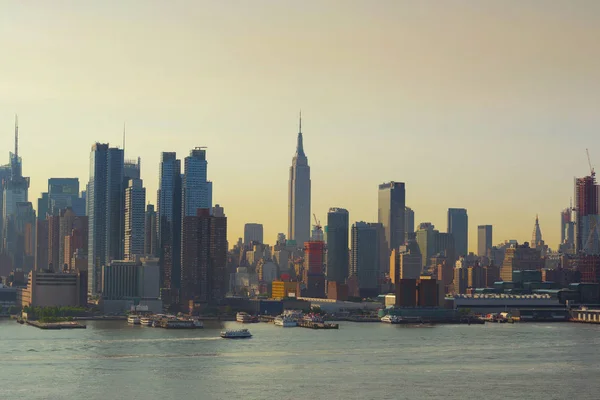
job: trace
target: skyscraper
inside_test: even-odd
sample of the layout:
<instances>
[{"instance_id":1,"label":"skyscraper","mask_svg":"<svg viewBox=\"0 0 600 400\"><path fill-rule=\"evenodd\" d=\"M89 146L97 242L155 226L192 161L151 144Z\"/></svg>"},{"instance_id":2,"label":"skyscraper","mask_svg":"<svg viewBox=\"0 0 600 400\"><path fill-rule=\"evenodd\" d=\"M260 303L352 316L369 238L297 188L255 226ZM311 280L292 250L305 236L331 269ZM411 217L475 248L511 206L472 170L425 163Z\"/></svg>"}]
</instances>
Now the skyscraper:
<instances>
[{"instance_id":1,"label":"skyscraper","mask_svg":"<svg viewBox=\"0 0 600 400\"><path fill-rule=\"evenodd\" d=\"M84 211L84 207L77 202L79 198L79 178L50 178L48 181L48 201L47 210L52 215L59 215L60 211L68 207L70 207L76 215L81 216L85 215Z\"/></svg>"},{"instance_id":2,"label":"skyscraper","mask_svg":"<svg viewBox=\"0 0 600 400\"><path fill-rule=\"evenodd\" d=\"M56 217L52 216L52 225L54 234L52 238L53 254L58 248L58 255L54 258L57 262L54 266L54 271L61 271L65 269L65 265L69 266L74 252L79 249L85 249L85 254L87 254L88 240L88 224L87 217L77 215L71 207L67 207L59 211L58 219L58 236L54 238L55 233L54 228ZM66 249L66 244L71 240L69 239L73 234L75 230L75 236L80 243L72 243L71 249ZM58 240L57 248L54 240ZM80 237L85 234L85 239Z\"/></svg>"},{"instance_id":3,"label":"skyscraper","mask_svg":"<svg viewBox=\"0 0 600 400\"><path fill-rule=\"evenodd\" d=\"M350 267L350 276L356 276L358 280L360 295L364 297L377 296L379 289L379 279L380 273L379 262L379 249L380 233L378 233L378 224L362 222L353 223L351 237L352 243ZM405 208L402 207L402 214Z\"/></svg>"},{"instance_id":4,"label":"skyscraper","mask_svg":"<svg viewBox=\"0 0 600 400\"><path fill-rule=\"evenodd\" d=\"M220 207L216 206L216 215L211 215L211 210L198 208L196 216L183 216L182 247L182 267L181 298L183 305L192 300L203 303L218 303L225 295L226 285L227 243L227 229L226 218Z\"/></svg>"},{"instance_id":5,"label":"skyscraper","mask_svg":"<svg viewBox=\"0 0 600 400\"><path fill-rule=\"evenodd\" d=\"M206 151L205 147L197 147L191 151L189 156L184 159L184 174L182 180L182 190L183 216L195 216L198 208L212 210L212 182L207 180L207 168Z\"/></svg>"},{"instance_id":6,"label":"skyscraper","mask_svg":"<svg viewBox=\"0 0 600 400\"><path fill-rule=\"evenodd\" d=\"M596 184L595 173L592 171L591 175L575 179L575 226L576 230L575 235L575 248L576 252L585 252L589 254L597 254L598 252L598 208L598 185Z\"/></svg>"},{"instance_id":7,"label":"skyscraper","mask_svg":"<svg viewBox=\"0 0 600 400\"><path fill-rule=\"evenodd\" d=\"M393 181L379 185L378 202L378 222L382 224L384 228L386 242L389 250L396 249L405 242L405 184L401 182L393 182Z\"/></svg>"},{"instance_id":8,"label":"skyscraper","mask_svg":"<svg viewBox=\"0 0 600 400\"><path fill-rule=\"evenodd\" d=\"M482 257L486 256L491 258L491 250L493 245L492 238L492 225L478 225L478 256Z\"/></svg>"},{"instance_id":9,"label":"skyscraper","mask_svg":"<svg viewBox=\"0 0 600 400\"><path fill-rule=\"evenodd\" d=\"M161 287L163 291L162 297L168 302L176 303L179 289L181 288L181 258L182 192L181 161L177 159L175 152L163 152L161 156L158 194L157 199L157 235L160 259L161 273Z\"/></svg>"},{"instance_id":10,"label":"skyscraper","mask_svg":"<svg viewBox=\"0 0 600 400\"><path fill-rule=\"evenodd\" d=\"M326 278L328 282L334 281L341 284L345 282L348 277L349 273L349 214L347 210L342 208L330 208L327 217L327 249Z\"/></svg>"},{"instance_id":11,"label":"skyscraper","mask_svg":"<svg viewBox=\"0 0 600 400\"><path fill-rule=\"evenodd\" d=\"M124 259L129 260L134 260L136 256L140 256L144 255L145 249L145 240L146 232L145 228L146 216L145 210L146 194L146 190L143 186L142 180L138 178L131 178L128 183L128 187L125 190L125 205L124 250Z\"/></svg>"},{"instance_id":12,"label":"skyscraper","mask_svg":"<svg viewBox=\"0 0 600 400\"><path fill-rule=\"evenodd\" d=\"M536 216L534 228L532 234L531 248L536 248L536 246L542 242L542 235L539 223L539 219L537 215Z\"/></svg>"},{"instance_id":13,"label":"skyscraper","mask_svg":"<svg viewBox=\"0 0 600 400\"><path fill-rule=\"evenodd\" d=\"M256 223L246 223L244 227L244 245L249 246L253 241L263 244L263 225Z\"/></svg>"},{"instance_id":14,"label":"skyscraper","mask_svg":"<svg viewBox=\"0 0 600 400\"><path fill-rule=\"evenodd\" d=\"M18 214L27 219L24 215L29 215L28 206L23 206L22 203L28 203L28 191L30 182L28 177L22 177L22 160L18 154L18 120L15 115L15 148L14 153L10 153L10 177L4 181L2 197L2 244L12 262L13 268L23 268L23 247L20 243L23 233L19 229L24 225L19 221Z\"/></svg>"},{"instance_id":15,"label":"skyscraper","mask_svg":"<svg viewBox=\"0 0 600 400\"><path fill-rule=\"evenodd\" d=\"M311 216L311 190L310 169L307 158L304 152L303 143L303 138L301 128L301 115L300 117L299 128L296 151L290 168L288 198L288 240L295 240L298 247L303 247L304 243L310 240Z\"/></svg>"},{"instance_id":16,"label":"skyscraper","mask_svg":"<svg viewBox=\"0 0 600 400\"><path fill-rule=\"evenodd\" d=\"M157 232L157 214L152 204L148 204L146 209L145 218L145 227L144 250L144 254L154 256L158 255L158 251Z\"/></svg>"},{"instance_id":17,"label":"skyscraper","mask_svg":"<svg viewBox=\"0 0 600 400\"><path fill-rule=\"evenodd\" d=\"M561 236L559 248L559 252L570 254L574 253L575 245L575 223L573 220L573 207L565 208L561 213Z\"/></svg>"},{"instance_id":18,"label":"skyscraper","mask_svg":"<svg viewBox=\"0 0 600 400\"><path fill-rule=\"evenodd\" d=\"M448 208L448 217L447 232L452 234L454 238L455 248L457 256L464 256L468 255L468 219L467 210L462 208Z\"/></svg>"},{"instance_id":19,"label":"skyscraper","mask_svg":"<svg viewBox=\"0 0 600 400\"><path fill-rule=\"evenodd\" d=\"M110 148L108 144L95 143L92 147L90 158L90 177L87 187L87 204L89 233L88 246L88 289L90 293L97 294L100 290L100 279L101 267L111 261L121 259L123 244L122 240L123 236L122 225L124 199L123 194L123 173L124 157L122 149Z\"/></svg>"},{"instance_id":20,"label":"skyscraper","mask_svg":"<svg viewBox=\"0 0 600 400\"><path fill-rule=\"evenodd\" d=\"M415 220L414 211L409 207L405 207L405 242L406 242L411 239L415 239Z\"/></svg>"}]
</instances>

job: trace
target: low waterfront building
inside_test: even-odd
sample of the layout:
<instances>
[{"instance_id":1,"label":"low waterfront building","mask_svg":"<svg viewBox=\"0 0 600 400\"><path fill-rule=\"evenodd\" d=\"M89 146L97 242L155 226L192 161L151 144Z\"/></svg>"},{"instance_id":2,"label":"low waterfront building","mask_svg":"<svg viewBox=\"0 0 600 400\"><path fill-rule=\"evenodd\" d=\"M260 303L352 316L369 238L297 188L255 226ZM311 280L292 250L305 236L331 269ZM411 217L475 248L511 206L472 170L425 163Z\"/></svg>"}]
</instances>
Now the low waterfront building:
<instances>
[{"instance_id":1,"label":"low waterfront building","mask_svg":"<svg viewBox=\"0 0 600 400\"><path fill-rule=\"evenodd\" d=\"M147 306L149 311L156 313L162 312L162 302L159 298L160 276L158 259L149 257L144 258L140 257L136 257L133 261L126 261L120 260L111 262L110 264L102 268L102 296L99 304L104 313L119 313L129 311L132 306L141 305Z\"/></svg>"},{"instance_id":2,"label":"low waterfront building","mask_svg":"<svg viewBox=\"0 0 600 400\"><path fill-rule=\"evenodd\" d=\"M478 314L503 312L507 312L516 309L564 308L557 296L552 296L548 294L515 295L511 294L476 294L472 295L459 294L446 298L453 304L453 308L458 309L467 309Z\"/></svg>"},{"instance_id":3,"label":"low waterfront building","mask_svg":"<svg viewBox=\"0 0 600 400\"><path fill-rule=\"evenodd\" d=\"M7 314L10 308L17 305L17 288L13 287L9 287L4 285L0 283L0 314Z\"/></svg>"},{"instance_id":4,"label":"low waterfront building","mask_svg":"<svg viewBox=\"0 0 600 400\"><path fill-rule=\"evenodd\" d=\"M299 297L299 293L298 282L291 282L279 281L277 280L272 282L272 298L275 299L294 298Z\"/></svg>"},{"instance_id":5,"label":"low waterfront building","mask_svg":"<svg viewBox=\"0 0 600 400\"><path fill-rule=\"evenodd\" d=\"M87 291L87 287L82 284L80 277L82 273L69 273L37 272L31 271L28 276L28 283L26 288L17 289L17 298L18 302L21 307L45 307L68 306L85 306L85 303L82 304L82 291Z\"/></svg>"}]
</instances>

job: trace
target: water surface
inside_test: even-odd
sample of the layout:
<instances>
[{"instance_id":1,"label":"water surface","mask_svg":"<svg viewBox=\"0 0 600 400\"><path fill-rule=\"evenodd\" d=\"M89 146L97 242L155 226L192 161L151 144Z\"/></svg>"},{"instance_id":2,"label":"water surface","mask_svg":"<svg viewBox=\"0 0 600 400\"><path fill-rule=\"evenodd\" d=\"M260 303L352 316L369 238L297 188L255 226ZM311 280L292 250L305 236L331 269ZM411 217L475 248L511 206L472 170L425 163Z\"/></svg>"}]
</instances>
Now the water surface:
<instances>
[{"instance_id":1,"label":"water surface","mask_svg":"<svg viewBox=\"0 0 600 400\"><path fill-rule=\"evenodd\" d=\"M340 323L340 329L327 331L277 327L271 324L247 324L254 336L248 340L225 340L217 337L222 327L216 324L203 330L169 330L128 325L124 322L108 321L88 322L86 330L45 331L3 319L0 323L0 399L84 399L88 400L139 399L343 399L449 399L482 398L489 399L600 399L600 326L567 323L531 324L442 325L433 327L410 327L371 323ZM227 322L224 327L239 328L242 324Z\"/></svg>"}]
</instances>

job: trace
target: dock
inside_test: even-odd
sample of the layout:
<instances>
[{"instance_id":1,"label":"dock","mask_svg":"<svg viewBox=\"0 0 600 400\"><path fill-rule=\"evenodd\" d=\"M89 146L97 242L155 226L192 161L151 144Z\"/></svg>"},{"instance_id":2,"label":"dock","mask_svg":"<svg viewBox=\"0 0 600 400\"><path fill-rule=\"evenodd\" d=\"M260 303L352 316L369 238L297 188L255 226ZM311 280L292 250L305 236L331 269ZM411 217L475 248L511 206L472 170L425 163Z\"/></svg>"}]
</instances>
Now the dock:
<instances>
[{"instance_id":1,"label":"dock","mask_svg":"<svg viewBox=\"0 0 600 400\"><path fill-rule=\"evenodd\" d=\"M339 324L320 322L305 321L301 320L303 321L298 321L298 326L301 327L312 329L339 329Z\"/></svg>"},{"instance_id":2,"label":"dock","mask_svg":"<svg viewBox=\"0 0 600 400\"><path fill-rule=\"evenodd\" d=\"M86 329L87 326L74 321L55 322L47 323L36 321L25 320L25 324L36 327L40 329L50 330L71 329Z\"/></svg>"}]
</instances>

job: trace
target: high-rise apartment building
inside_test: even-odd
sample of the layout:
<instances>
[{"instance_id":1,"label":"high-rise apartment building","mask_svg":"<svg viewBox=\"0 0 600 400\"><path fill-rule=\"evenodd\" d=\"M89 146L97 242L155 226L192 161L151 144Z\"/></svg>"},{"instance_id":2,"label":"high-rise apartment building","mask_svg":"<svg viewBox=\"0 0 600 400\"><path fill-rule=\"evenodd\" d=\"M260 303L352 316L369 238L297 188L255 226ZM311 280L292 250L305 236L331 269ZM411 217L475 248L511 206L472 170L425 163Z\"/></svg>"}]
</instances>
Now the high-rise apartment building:
<instances>
[{"instance_id":1,"label":"high-rise apartment building","mask_svg":"<svg viewBox=\"0 0 600 400\"><path fill-rule=\"evenodd\" d=\"M93 294L100 293L101 273L101 267L113 260L120 260L123 249L123 207L124 203L123 188L124 174L123 170L124 164L124 155L122 149L110 148L108 144L95 143L92 147L90 158L90 177L87 187L87 205L89 233L88 246L88 291Z\"/></svg>"},{"instance_id":2,"label":"high-rise apartment building","mask_svg":"<svg viewBox=\"0 0 600 400\"><path fill-rule=\"evenodd\" d=\"M48 268L49 261L48 256L49 222L46 218L43 220L38 220L36 228L36 247L35 270L38 271Z\"/></svg>"},{"instance_id":3,"label":"high-rise apartment building","mask_svg":"<svg viewBox=\"0 0 600 400\"><path fill-rule=\"evenodd\" d=\"M407 245L401 246L398 250L394 249L390 257L390 270L389 274L391 282L394 284L398 283L403 279L418 279L422 272L422 264L420 251L416 241L412 241Z\"/></svg>"},{"instance_id":4,"label":"high-rise apartment building","mask_svg":"<svg viewBox=\"0 0 600 400\"><path fill-rule=\"evenodd\" d=\"M511 282L513 279L513 272L517 271L534 270L541 270L544 265L544 260L542 259L540 250L530 247L528 243L522 245L512 244L506 249L504 258L500 272L500 278L504 281Z\"/></svg>"},{"instance_id":5,"label":"high-rise apartment building","mask_svg":"<svg viewBox=\"0 0 600 400\"><path fill-rule=\"evenodd\" d=\"M468 217L466 209L458 208L448 208L448 217L447 232L451 234L454 238L455 249L457 256L463 256L468 255Z\"/></svg>"},{"instance_id":6,"label":"high-rise apartment building","mask_svg":"<svg viewBox=\"0 0 600 400\"><path fill-rule=\"evenodd\" d=\"M415 215L413 210L409 207L405 207L405 242L408 242L407 241L415 238Z\"/></svg>"},{"instance_id":7,"label":"high-rise apartment building","mask_svg":"<svg viewBox=\"0 0 600 400\"><path fill-rule=\"evenodd\" d=\"M146 209L145 218L144 252L145 255L158 256L157 226L157 214L155 210L154 205L148 204Z\"/></svg>"},{"instance_id":8,"label":"high-rise apartment building","mask_svg":"<svg viewBox=\"0 0 600 400\"><path fill-rule=\"evenodd\" d=\"M190 301L216 304L224 298L227 286L226 278L227 254L227 221L221 207L215 206L211 216L211 210L199 208L195 216L183 216L182 247L182 265L181 298L182 304L186 304Z\"/></svg>"},{"instance_id":9,"label":"high-rise apartment building","mask_svg":"<svg viewBox=\"0 0 600 400\"><path fill-rule=\"evenodd\" d=\"M483 257L491 257L491 250L493 246L492 235L492 225L478 225L478 256Z\"/></svg>"},{"instance_id":10,"label":"high-rise apartment building","mask_svg":"<svg viewBox=\"0 0 600 400\"><path fill-rule=\"evenodd\" d=\"M393 182L393 181L379 185L378 202L378 222L384 226L385 238L389 250L396 249L405 242L405 184L401 182Z\"/></svg>"},{"instance_id":11,"label":"high-rise apartment building","mask_svg":"<svg viewBox=\"0 0 600 400\"><path fill-rule=\"evenodd\" d=\"M124 259L129 260L135 259L135 256L140 256L144 255L145 249L145 245L146 231L145 227L146 217L145 207L146 199L146 190L143 186L142 180L138 178L132 178L128 180L128 185L125 191L125 202L124 217L125 221L124 234Z\"/></svg>"},{"instance_id":12,"label":"high-rise apartment building","mask_svg":"<svg viewBox=\"0 0 600 400\"><path fill-rule=\"evenodd\" d=\"M263 230L263 225L258 223L246 223L244 227L244 245L249 246L253 242L257 242L262 244L264 243Z\"/></svg>"},{"instance_id":13,"label":"high-rise apartment building","mask_svg":"<svg viewBox=\"0 0 600 400\"><path fill-rule=\"evenodd\" d=\"M288 234L287 239L296 241L297 247L302 248L305 242L310 241L311 215L311 189L310 170L303 146L303 139L301 127L301 119L300 117L299 131L297 139L297 143L296 152L293 158L289 176L288 197Z\"/></svg>"},{"instance_id":14,"label":"high-rise apartment building","mask_svg":"<svg viewBox=\"0 0 600 400\"><path fill-rule=\"evenodd\" d=\"M455 245L454 239L452 234L440 232L435 229L434 225L428 222L420 224L416 234L416 241L419 247L422 258L422 266L425 267L431 265L432 258L435 256L442 255L446 257L449 263L453 264L456 258Z\"/></svg>"},{"instance_id":15,"label":"high-rise apartment building","mask_svg":"<svg viewBox=\"0 0 600 400\"><path fill-rule=\"evenodd\" d=\"M48 181L48 189L47 196L48 202L46 211L52 215L59 215L60 211L68 207L70 207L77 216L85 216L85 205L83 201L79 196L79 178L50 178Z\"/></svg>"},{"instance_id":16,"label":"high-rise apartment building","mask_svg":"<svg viewBox=\"0 0 600 400\"><path fill-rule=\"evenodd\" d=\"M162 295L166 303L177 303L178 293L181 287L181 253L182 209L182 190L181 161L177 159L175 152L163 152L161 156L159 179L159 187L157 197L157 232L158 250L160 258Z\"/></svg>"},{"instance_id":17,"label":"high-rise apartment building","mask_svg":"<svg viewBox=\"0 0 600 400\"><path fill-rule=\"evenodd\" d=\"M356 276L361 296L366 297L374 296L378 294L379 288L380 266L380 242L385 234L379 223L357 222L353 224L351 232L351 239L352 243L350 267L350 276ZM402 213L404 208L402 206Z\"/></svg>"},{"instance_id":18,"label":"high-rise apartment building","mask_svg":"<svg viewBox=\"0 0 600 400\"><path fill-rule=\"evenodd\" d=\"M74 252L79 249L85 249L85 254L87 254L88 246L88 221L86 216L78 216L70 206L59 211L58 218L53 216L51 220L53 231L54 229L54 221L58 221L58 235L56 238L57 244L55 241L54 230L52 237L52 255L57 251L57 256L53 256L53 260L57 262L54 266L54 271L62 271L69 268ZM80 237L85 234L85 238Z\"/></svg>"},{"instance_id":19,"label":"high-rise apartment building","mask_svg":"<svg viewBox=\"0 0 600 400\"><path fill-rule=\"evenodd\" d=\"M196 216L197 209L212 209L212 182L207 180L207 168L206 149L203 147L197 147L191 151L189 156L184 159L184 174L182 178L182 190L183 216Z\"/></svg>"},{"instance_id":20,"label":"high-rise apartment building","mask_svg":"<svg viewBox=\"0 0 600 400\"><path fill-rule=\"evenodd\" d=\"M40 197L37 201L37 216L38 220L46 220L47 215L49 211L48 206L49 201L48 194L47 192L43 192Z\"/></svg>"},{"instance_id":21,"label":"high-rise apartment building","mask_svg":"<svg viewBox=\"0 0 600 400\"><path fill-rule=\"evenodd\" d=\"M324 273L325 255L325 243L321 240L311 240L304 243L304 268L303 281L305 288L302 293L303 296L308 297L322 298L325 297L325 277Z\"/></svg>"},{"instance_id":22,"label":"high-rise apartment building","mask_svg":"<svg viewBox=\"0 0 600 400\"><path fill-rule=\"evenodd\" d=\"M326 274L326 279L330 282L334 281L341 284L345 282L349 275L349 214L347 210L342 208L330 208L327 217L327 225L326 229L327 235L327 251Z\"/></svg>"}]
</instances>

